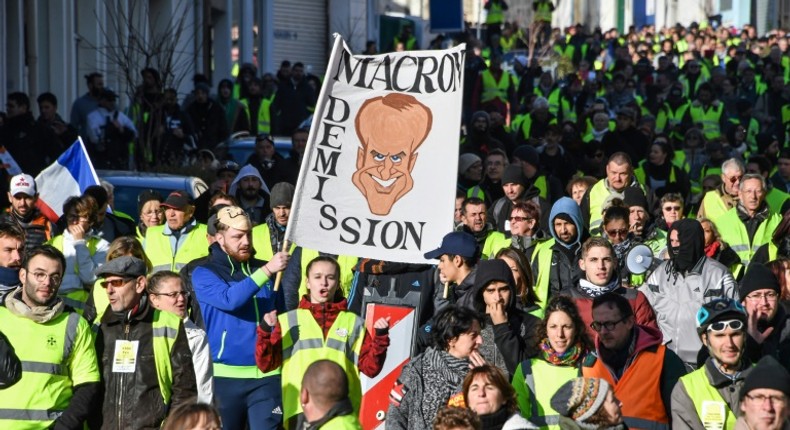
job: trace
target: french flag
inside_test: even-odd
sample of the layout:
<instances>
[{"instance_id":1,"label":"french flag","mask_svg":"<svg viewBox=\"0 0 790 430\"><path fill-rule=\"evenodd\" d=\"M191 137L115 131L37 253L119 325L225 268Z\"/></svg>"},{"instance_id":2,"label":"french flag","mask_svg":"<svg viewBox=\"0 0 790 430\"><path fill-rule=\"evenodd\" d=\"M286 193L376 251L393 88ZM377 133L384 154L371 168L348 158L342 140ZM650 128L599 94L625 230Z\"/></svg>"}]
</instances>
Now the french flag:
<instances>
[{"instance_id":1,"label":"french flag","mask_svg":"<svg viewBox=\"0 0 790 430\"><path fill-rule=\"evenodd\" d=\"M35 179L39 196L37 206L45 216L55 223L63 213L63 205L68 198L74 196L80 196L87 187L100 183L81 138L77 139L55 162L41 172Z\"/></svg>"}]
</instances>

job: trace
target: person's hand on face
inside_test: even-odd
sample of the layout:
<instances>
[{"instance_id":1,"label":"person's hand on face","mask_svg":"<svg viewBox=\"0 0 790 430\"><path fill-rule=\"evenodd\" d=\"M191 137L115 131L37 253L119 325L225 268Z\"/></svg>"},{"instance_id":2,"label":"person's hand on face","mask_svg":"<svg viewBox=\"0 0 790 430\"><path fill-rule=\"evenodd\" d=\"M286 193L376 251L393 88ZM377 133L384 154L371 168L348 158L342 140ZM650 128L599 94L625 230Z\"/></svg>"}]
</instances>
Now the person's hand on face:
<instances>
[{"instance_id":1,"label":"person's hand on face","mask_svg":"<svg viewBox=\"0 0 790 430\"><path fill-rule=\"evenodd\" d=\"M471 368L480 367L488 363L486 361L483 357L478 351L474 351L469 355L470 367Z\"/></svg>"},{"instance_id":2,"label":"person's hand on face","mask_svg":"<svg viewBox=\"0 0 790 430\"><path fill-rule=\"evenodd\" d=\"M85 230L83 226L78 222L70 224L69 224L67 228L75 240L83 240L85 236Z\"/></svg>"},{"instance_id":3,"label":"person's hand on face","mask_svg":"<svg viewBox=\"0 0 790 430\"><path fill-rule=\"evenodd\" d=\"M507 322L507 316L505 312L505 307L504 303L500 302L494 302L496 303L486 304L486 312L491 318L494 325L502 324Z\"/></svg>"}]
</instances>

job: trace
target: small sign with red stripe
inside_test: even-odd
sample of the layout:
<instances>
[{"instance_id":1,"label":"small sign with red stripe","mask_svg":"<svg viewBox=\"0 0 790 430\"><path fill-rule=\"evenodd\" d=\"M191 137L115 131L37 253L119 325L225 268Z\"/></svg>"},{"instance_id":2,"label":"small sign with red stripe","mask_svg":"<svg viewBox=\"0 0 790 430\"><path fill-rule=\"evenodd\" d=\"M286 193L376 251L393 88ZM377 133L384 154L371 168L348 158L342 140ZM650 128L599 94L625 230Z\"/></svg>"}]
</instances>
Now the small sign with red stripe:
<instances>
[{"instance_id":1,"label":"small sign with red stripe","mask_svg":"<svg viewBox=\"0 0 790 430\"><path fill-rule=\"evenodd\" d=\"M417 314L415 308L376 303L367 303L365 324L369 333L373 333L373 324L376 319L390 317L390 324L389 333L390 343L382 370L376 378L369 378L363 374L360 375L363 396L360 409L360 421L364 430L384 429L390 393L405 364L409 361Z\"/></svg>"}]
</instances>

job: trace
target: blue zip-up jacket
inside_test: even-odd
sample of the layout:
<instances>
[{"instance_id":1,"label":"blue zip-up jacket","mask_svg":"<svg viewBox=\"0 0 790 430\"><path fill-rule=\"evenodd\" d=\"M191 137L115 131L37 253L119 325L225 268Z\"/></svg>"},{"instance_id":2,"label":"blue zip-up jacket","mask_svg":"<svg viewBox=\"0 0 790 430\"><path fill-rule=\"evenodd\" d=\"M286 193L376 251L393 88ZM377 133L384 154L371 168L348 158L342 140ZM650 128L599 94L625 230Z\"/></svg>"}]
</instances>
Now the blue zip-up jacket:
<instances>
[{"instance_id":1,"label":"blue zip-up jacket","mask_svg":"<svg viewBox=\"0 0 790 430\"><path fill-rule=\"evenodd\" d=\"M193 287L202 312L213 363L218 363L237 366L256 366L255 356L256 328L264 314L276 308L276 301L280 302L282 296L272 291L273 284L268 278L260 288L250 275L265 264L265 261L254 259L241 263L233 259L221 249L217 242L209 247L209 260L206 264L195 269L192 276ZM275 300L278 295L280 300Z\"/></svg>"}]
</instances>

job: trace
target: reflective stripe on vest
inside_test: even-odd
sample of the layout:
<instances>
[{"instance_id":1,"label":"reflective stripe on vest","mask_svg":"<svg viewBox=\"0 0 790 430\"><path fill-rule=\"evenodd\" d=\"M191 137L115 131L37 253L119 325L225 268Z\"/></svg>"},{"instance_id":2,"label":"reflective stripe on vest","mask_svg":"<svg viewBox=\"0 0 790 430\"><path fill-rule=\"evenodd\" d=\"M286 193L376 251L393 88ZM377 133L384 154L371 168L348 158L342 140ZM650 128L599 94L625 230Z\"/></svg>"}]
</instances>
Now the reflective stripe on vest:
<instances>
[{"instance_id":1,"label":"reflective stripe on vest","mask_svg":"<svg viewBox=\"0 0 790 430\"><path fill-rule=\"evenodd\" d=\"M622 413L626 424L633 429L650 429L663 430L669 428L670 417L666 415L665 405L661 396L661 376L666 349L665 345L658 345L654 351L648 350L641 351L619 380L615 383L608 368L599 358L592 367L583 367L583 373L584 377L596 377L604 379L614 388L614 395L623 402Z\"/></svg>"},{"instance_id":2,"label":"reflective stripe on vest","mask_svg":"<svg viewBox=\"0 0 790 430\"><path fill-rule=\"evenodd\" d=\"M702 123L703 134L708 139L714 139L721 136L720 123L720 119L724 109L723 103L719 103L718 107L710 106L706 111L703 106L691 106L689 111L691 119L694 124Z\"/></svg>"},{"instance_id":3,"label":"reflective stripe on vest","mask_svg":"<svg viewBox=\"0 0 790 430\"><path fill-rule=\"evenodd\" d=\"M488 102L497 99L507 104L508 99L507 94L510 87L511 81L509 73L503 70L500 77L499 81L496 80L490 70L487 69L481 73L481 75L483 90L481 97L481 102Z\"/></svg>"},{"instance_id":4,"label":"reflective stripe on vest","mask_svg":"<svg viewBox=\"0 0 790 430\"><path fill-rule=\"evenodd\" d=\"M703 406L704 402L714 402L723 404L725 416L724 430L730 430L734 429L736 420L737 419L735 415L721 395L710 383L705 373L705 366L681 377L680 380L693 404L698 415L704 426L716 424L712 423L706 423L703 418Z\"/></svg>"},{"instance_id":5,"label":"reflective stripe on vest","mask_svg":"<svg viewBox=\"0 0 790 430\"><path fill-rule=\"evenodd\" d=\"M729 245L731 249L737 253L744 267L748 267L749 262L759 247L771 241L773 233L781 220L781 216L770 211L768 218L761 223L757 229L750 243L749 236L746 227L739 217L737 207L729 210L723 216L716 218L710 218L715 224L721 235L721 239Z\"/></svg>"},{"instance_id":6,"label":"reflective stripe on vest","mask_svg":"<svg viewBox=\"0 0 790 430\"><path fill-rule=\"evenodd\" d=\"M68 408L72 395L73 383L69 373L68 363L71 359L77 335L80 316L73 312L65 312L49 322L40 324L28 319L14 315L5 307L0 307L0 332L5 333L20 359L23 372L21 381L13 386L0 391L0 419L3 428L48 428Z\"/></svg>"},{"instance_id":7,"label":"reflective stripe on vest","mask_svg":"<svg viewBox=\"0 0 790 430\"><path fill-rule=\"evenodd\" d=\"M269 134L271 131L271 117L270 108L274 100L276 95L272 94L269 98L262 98L259 106L257 118L257 134L264 133ZM247 106L248 112L250 104L248 99L244 99L240 101ZM228 125L232 127L233 123Z\"/></svg>"},{"instance_id":8,"label":"reflective stripe on vest","mask_svg":"<svg viewBox=\"0 0 790 430\"><path fill-rule=\"evenodd\" d=\"M184 266L193 260L208 255L208 243L206 237L206 225L198 223L187 234L187 238L178 248L174 257L171 248L170 236L164 234L164 225L158 226L152 226L147 229L144 244L145 251L153 266L152 274L164 270L171 270L177 272Z\"/></svg>"},{"instance_id":9,"label":"reflective stripe on vest","mask_svg":"<svg viewBox=\"0 0 790 430\"><path fill-rule=\"evenodd\" d=\"M349 383L349 395L355 411L359 410L361 399L361 388L357 364L365 332L364 321L353 313L344 311L339 313L324 339L324 332L308 309L297 309L278 316L282 334L283 361L282 370L282 390L283 420L285 421L301 412L299 397L302 376L310 364L318 360L325 359L335 362L345 370Z\"/></svg>"},{"instance_id":10,"label":"reflective stripe on vest","mask_svg":"<svg viewBox=\"0 0 790 430\"><path fill-rule=\"evenodd\" d=\"M529 412L525 411L522 412L529 421L543 428L559 430L559 415L551 406L551 398L564 383L581 375L580 369L568 366L556 366L540 359L535 358L523 361L520 365L520 374L517 368L516 375L523 375L526 391L522 394L529 397ZM518 385L514 380L514 386Z\"/></svg>"},{"instance_id":11,"label":"reflective stripe on vest","mask_svg":"<svg viewBox=\"0 0 790 430\"><path fill-rule=\"evenodd\" d=\"M344 297L348 297L349 292L353 278L353 269L357 263L358 258L344 255L338 255L337 259L336 259L340 266L341 271L340 276L340 286L342 289ZM305 271L308 263L319 256L319 252L315 250L306 248L302 248L301 261L302 272ZM300 298L307 293L306 281L306 277L305 273L301 273L301 282L299 288L299 296Z\"/></svg>"},{"instance_id":12,"label":"reflective stripe on vest","mask_svg":"<svg viewBox=\"0 0 790 430\"><path fill-rule=\"evenodd\" d=\"M154 358L158 382L161 394L164 401L165 405L169 404L172 391L173 376L170 358L171 354L178 332L182 320L177 316L173 314L155 309L152 324L153 344Z\"/></svg>"}]
</instances>

